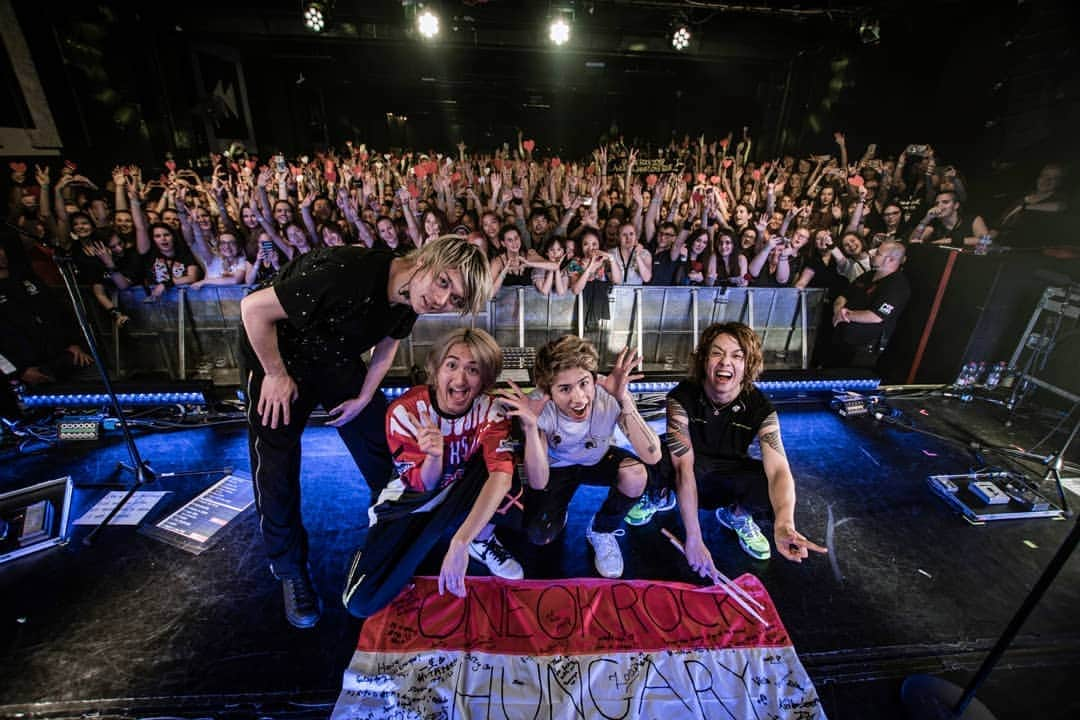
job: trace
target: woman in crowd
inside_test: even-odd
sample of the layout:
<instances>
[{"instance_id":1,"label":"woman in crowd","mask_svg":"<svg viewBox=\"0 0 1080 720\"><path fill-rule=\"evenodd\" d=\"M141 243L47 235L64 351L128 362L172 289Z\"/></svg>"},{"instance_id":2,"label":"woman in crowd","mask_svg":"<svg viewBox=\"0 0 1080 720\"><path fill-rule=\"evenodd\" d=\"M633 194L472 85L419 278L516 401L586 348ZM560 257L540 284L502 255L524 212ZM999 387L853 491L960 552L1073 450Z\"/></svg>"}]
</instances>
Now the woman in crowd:
<instances>
[{"instance_id":1,"label":"woman in crowd","mask_svg":"<svg viewBox=\"0 0 1080 720\"><path fill-rule=\"evenodd\" d=\"M523 250L520 232L515 225L506 225L500 231L499 235L502 251L492 262L492 273L494 280L492 295L497 294L502 287L528 286L534 282L534 271L555 272L559 267L558 263L546 260L534 249Z\"/></svg>"},{"instance_id":2,"label":"woman in crowd","mask_svg":"<svg viewBox=\"0 0 1080 720\"><path fill-rule=\"evenodd\" d=\"M810 256L795 282L795 288L825 288L829 291L825 294L830 298L841 291L846 284L846 280L839 270L837 260L843 255L835 248L830 231L821 228L814 233L814 251Z\"/></svg>"},{"instance_id":3,"label":"woman in crowd","mask_svg":"<svg viewBox=\"0 0 1080 720\"><path fill-rule=\"evenodd\" d=\"M501 241L499 236L501 227L498 215L494 212L489 210L484 212L480 219L480 228L486 238L489 255L489 259L494 260L496 255L500 252L502 248Z\"/></svg>"},{"instance_id":4,"label":"woman in crowd","mask_svg":"<svg viewBox=\"0 0 1080 720\"><path fill-rule=\"evenodd\" d=\"M790 255L784 252L785 248L784 238L778 235L764 236L760 243L758 251L748 265L748 272L752 278L751 284L756 287L782 287L787 285L790 279Z\"/></svg>"},{"instance_id":5,"label":"woman in crowd","mask_svg":"<svg viewBox=\"0 0 1080 720\"><path fill-rule=\"evenodd\" d=\"M162 222L150 226L150 244L138 237L139 253L144 256L145 268L145 281L151 288L151 297L158 298L168 289L175 286L190 285L198 280L200 271L197 261L174 229Z\"/></svg>"},{"instance_id":6,"label":"woman in crowd","mask_svg":"<svg viewBox=\"0 0 1080 720\"><path fill-rule=\"evenodd\" d=\"M565 239L556 235L548 240L542 255L550 262L556 264L556 269L533 268L533 283L537 290L546 296L553 293L557 296L565 295L569 288L569 277L567 269L569 264L564 245Z\"/></svg>"},{"instance_id":7,"label":"woman in crowd","mask_svg":"<svg viewBox=\"0 0 1080 720\"><path fill-rule=\"evenodd\" d=\"M836 259L836 267L840 274L850 283L857 277L871 269L871 260L870 253L866 250L862 239L858 233L852 232L845 232L841 238L841 245L842 251Z\"/></svg>"},{"instance_id":8,"label":"woman in crowd","mask_svg":"<svg viewBox=\"0 0 1080 720\"><path fill-rule=\"evenodd\" d=\"M709 230L700 229L693 233L686 247L685 263L680 267L677 277L677 284L697 286L711 286L715 284L718 277L717 256L711 252Z\"/></svg>"},{"instance_id":9,"label":"woman in crowd","mask_svg":"<svg viewBox=\"0 0 1080 720\"><path fill-rule=\"evenodd\" d=\"M279 248L269 233L264 231L258 236L257 243L258 250L254 261L248 265L245 280L247 285L260 284L274 277L280 268L288 262L288 258Z\"/></svg>"},{"instance_id":10,"label":"woman in crowd","mask_svg":"<svg viewBox=\"0 0 1080 720\"><path fill-rule=\"evenodd\" d=\"M223 233L218 237L217 251L208 258L204 258L205 278L192 284L192 289L199 289L207 285L234 285L246 283L251 266L241 249L240 243L236 236L230 233Z\"/></svg>"},{"instance_id":11,"label":"woman in crowd","mask_svg":"<svg viewBox=\"0 0 1080 720\"><path fill-rule=\"evenodd\" d=\"M748 262L746 257L743 253L736 250L734 240L728 232L721 232L716 238L716 244L717 250L715 255L716 285L741 287L747 284Z\"/></svg>"},{"instance_id":12,"label":"woman in crowd","mask_svg":"<svg viewBox=\"0 0 1080 720\"><path fill-rule=\"evenodd\" d=\"M410 204L409 206L403 205L403 210L408 226L408 232L415 246L421 248L427 243L449 233L449 224L445 215L442 211L436 208L428 208L423 213L418 225Z\"/></svg>"}]
</instances>

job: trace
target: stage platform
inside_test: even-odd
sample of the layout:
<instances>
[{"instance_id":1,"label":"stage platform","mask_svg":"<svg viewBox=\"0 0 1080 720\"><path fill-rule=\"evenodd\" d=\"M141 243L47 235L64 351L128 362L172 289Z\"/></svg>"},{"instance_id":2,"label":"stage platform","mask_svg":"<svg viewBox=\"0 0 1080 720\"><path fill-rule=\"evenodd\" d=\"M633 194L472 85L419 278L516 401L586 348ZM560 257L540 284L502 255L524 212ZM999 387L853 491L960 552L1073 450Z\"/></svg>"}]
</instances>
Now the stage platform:
<instances>
[{"instance_id":1,"label":"stage platform","mask_svg":"<svg viewBox=\"0 0 1080 720\"><path fill-rule=\"evenodd\" d=\"M214 547L197 556L127 528L106 528L90 548L81 543L90 528L76 526L71 543L0 565L0 718L50 717L327 718L361 626L344 611L339 598L351 551L363 542L368 491L333 428L310 427L304 437L303 488L315 580L327 609L315 630L295 630L284 621L280 585L268 573L253 512L238 518ZM782 558L756 562L741 552L733 536L703 514L703 529L718 565L729 577L753 572L768 589L832 720L903 718L897 695L903 676L923 672L966 683L1076 519L1002 521L974 527L928 490L927 476L979 470L983 463L962 447L865 416L843 419L819 401L779 404L784 440L798 484L797 526L805 535L830 547L830 555L794 565ZM1080 663L1080 561L1071 559L979 696L1001 719L1080 718L1080 701L1073 687ZM102 481L127 454L122 442L111 438L20 455L10 448L0 459L0 492L69 474L78 482ZM987 405L926 398L894 402L918 426L980 442L1027 447L1050 428L1034 420L1003 426L1004 410ZM141 436L138 446L159 472L228 466L248 470L246 435L241 423ZM584 487L577 496L563 540L538 551L504 535L532 578L596 575L582 534L604 491ZM659 531L662 526L682 534L676 510L621 537L627 577L693 581L693 576ZM171 511L208 487L221 474L197 478L167 478L144 488L172 492L162 501ZM79 516L105 492L76 491L71 517ZM441 553L435 552L422 570L437 575Z\"/></svg>"}]
</instances>

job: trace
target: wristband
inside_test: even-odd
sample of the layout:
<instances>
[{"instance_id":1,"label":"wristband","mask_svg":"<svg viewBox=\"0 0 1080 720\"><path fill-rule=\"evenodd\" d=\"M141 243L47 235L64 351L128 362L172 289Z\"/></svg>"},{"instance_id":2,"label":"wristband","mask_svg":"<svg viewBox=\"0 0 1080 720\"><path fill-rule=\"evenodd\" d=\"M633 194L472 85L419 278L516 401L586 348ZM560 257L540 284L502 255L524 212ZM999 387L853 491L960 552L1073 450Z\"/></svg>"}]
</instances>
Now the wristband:
<instances>
[{"instance_id":1,"label":"wristband","mask_svg":"<svg viewBox=\"0 0 1080 720\"><path fill-rule=\"evenodd\" d=\"M118 307L114 306L108 310L109 315L115 318L120 316L121 312Z\"/></svg>"}]
</instances>

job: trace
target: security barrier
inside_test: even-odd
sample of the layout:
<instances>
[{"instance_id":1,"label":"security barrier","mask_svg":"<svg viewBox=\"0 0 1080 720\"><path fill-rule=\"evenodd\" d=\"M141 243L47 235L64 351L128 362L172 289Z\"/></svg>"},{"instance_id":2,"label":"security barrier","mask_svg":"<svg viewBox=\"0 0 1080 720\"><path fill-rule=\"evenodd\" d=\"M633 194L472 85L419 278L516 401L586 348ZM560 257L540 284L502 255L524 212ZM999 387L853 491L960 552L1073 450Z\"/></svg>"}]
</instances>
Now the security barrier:
<instances>
[{"instance_id":1,"label":"security barrier","mask_svg":"<svg viewBox=\"0 0 1080 720\"><path fill-rule=\"evenodd\" d=\"M646 373L685 373L695 341L702 328L714 322L741 321L753 327L762 339L767 367L774 369L807 369L821 313L823 291L814 289L616 286L581 295L546 296L531 287L505 288L490 303L486 312L468 318L453 314L424 315L401 345L389 375L406 377L413 366L422 365L428 349L446 330L466 324L488 330L506 351L508 368L531 366L531 351L566 333L579 334L594 343L599 350L601 367L609 367L622 347L635 347L643 358ZM119 292L115 301L131 321L119 331L86 290L85 297L95 331L115 378L149 373L174 379L209 379L220 385L239 384L240 302L250 289L242 286L208 286L201 289L174 288L152 301L142 288Z\"/></svg>"}]
</instances>

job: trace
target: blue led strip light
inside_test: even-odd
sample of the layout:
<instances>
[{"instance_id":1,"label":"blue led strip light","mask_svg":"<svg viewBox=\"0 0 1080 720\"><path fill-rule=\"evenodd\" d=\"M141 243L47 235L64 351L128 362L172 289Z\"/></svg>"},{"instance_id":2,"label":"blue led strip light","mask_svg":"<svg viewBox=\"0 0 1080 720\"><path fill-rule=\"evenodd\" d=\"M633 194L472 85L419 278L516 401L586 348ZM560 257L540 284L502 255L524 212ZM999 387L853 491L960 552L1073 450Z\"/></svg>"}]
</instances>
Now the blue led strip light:
<instances>
[{"instance_id":1,"label":"blue led strip light","mask_svg":"<svg viewBox=\"0 0 1080 720\"><path fill-rule=\"evenodd\" d=\"M202 392L176 392L174 393L121 393L116 396L122 406L142 406L176 404L207 404ZM59 395L42 395L22 396L21 401L27 407L79 407L110 404L111 400L107 394L61 394Z\"/></svg>"}]
</instances>

